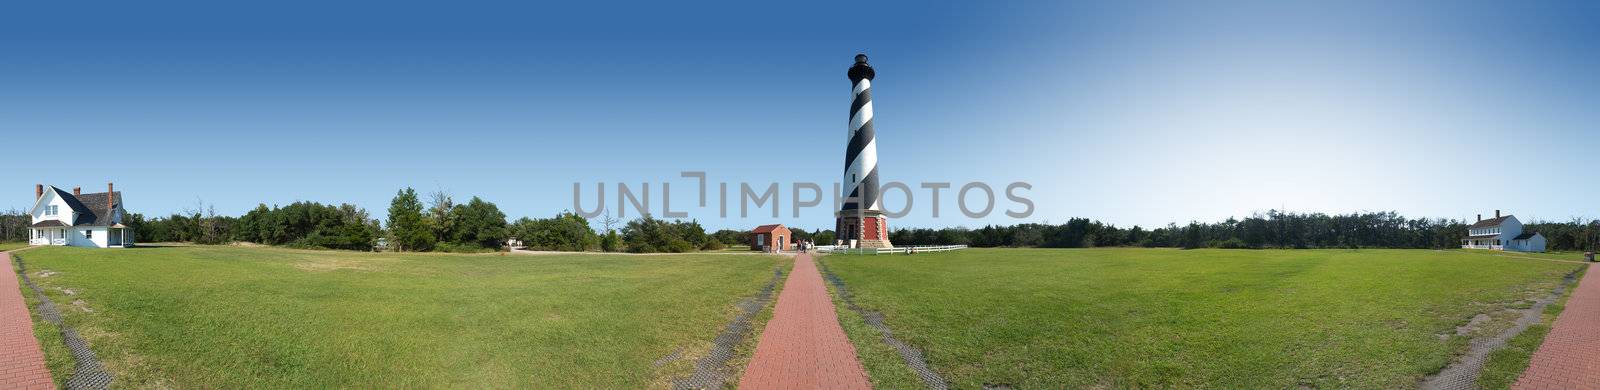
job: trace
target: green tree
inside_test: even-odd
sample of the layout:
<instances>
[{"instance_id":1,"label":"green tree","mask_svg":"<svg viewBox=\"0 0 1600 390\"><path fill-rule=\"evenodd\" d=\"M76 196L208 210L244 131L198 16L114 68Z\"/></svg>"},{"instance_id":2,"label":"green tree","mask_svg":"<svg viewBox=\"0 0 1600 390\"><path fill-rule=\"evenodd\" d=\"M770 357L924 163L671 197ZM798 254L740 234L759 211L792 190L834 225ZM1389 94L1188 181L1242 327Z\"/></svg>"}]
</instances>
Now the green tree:
<instances>
[{"instance_id":1,"label":"green tree","mask_svg":"<svg viewBox=\"0 0 1600 390\"><path fill-rule=\"evenodd\" d=\"M486 248L499 248L508 237L506 218L504 213L499 210L497 206L478 197L474 196L468 203L453 207L450 212L454 227L450 229L453 233L453 243L461 245L474 245Z\"/></svg>"},{"instance_id":2,"label":"green tree","mask_svg":"<svg viewBox=\"0 0 1600 390\"><path fill-rule=\"evenodd\" d=\"M436 244L436 238L433 233L424 223L422 214L423 206L413 189L408 187L399 191L392 201L388 211L388 225L391 237L396 248L403 251L425 251L430 249Z\"/></svg>"},{"instance_id":3,"label":"green tree","mask_svg":"<svg viewBox=\"0 0 1600 390\"><path fill-rule=\"evenodd\" d=\"M711 238L716 241L718 241L725 245L749 245L749 233L746 231L740 231L728 229L721 229L711 234Z\"/></svg>"},{"instance_id":4,"label":"green tree","mask_svg":"<svg viewBox=\"0 0 1600 390\"><path fill-rule=\"evenodd\" d=\"M456 211L457 205L453 203L453 196L442 189L429 194L428 208L424 212L425 224L439 242L460 242L456 240Z\"/></svg>"},{"instance_id":5,"label":"green tree","mask_svg":"<svg viewBox=\"0 0 1600 390\"><path fill-rule=\"evenodd\" d=\"M1201 231L1203 227L1197 222L1191 222L1188 226L1183 229L1182 249L1191 249L1200 248L1205 246L1205 238L1203 232Z\"/></svg>"},{"instance_id":6,"label":"green tree","mask_svg":"<svg viewBox=\"0 0 1600 390\"><path fill-rule=\"evenodd\" d=\"M834 245L836 238L835 233L831 230L822 230L814 234L813 239L817 245Z\"/></svg>"},{"instance_id":7,"label":"green tree","mask_svg":"<svg viewBox=\"0 0 1600 390\"><path fill-rule=\"evenodd\" d=\"M622 250L622 241L616 230L609 230L601 239L600 246L603 251L608 252L616 252Z\"/></svg>"},{"instance_id":8,"label":"green tree","mask_svg":"<svg viewBox=\"0 0 1600 390\"><path fill-rule=\"evenodd\" d=\"M706 234L703 227L695 221L681 221L671 222L654 218L648 215L625 224L621 233L623 245L628 252L643 253L661 252L676 253L690 252L699 249L712 249L711 237Z\"/></svg>"}]
</instances>

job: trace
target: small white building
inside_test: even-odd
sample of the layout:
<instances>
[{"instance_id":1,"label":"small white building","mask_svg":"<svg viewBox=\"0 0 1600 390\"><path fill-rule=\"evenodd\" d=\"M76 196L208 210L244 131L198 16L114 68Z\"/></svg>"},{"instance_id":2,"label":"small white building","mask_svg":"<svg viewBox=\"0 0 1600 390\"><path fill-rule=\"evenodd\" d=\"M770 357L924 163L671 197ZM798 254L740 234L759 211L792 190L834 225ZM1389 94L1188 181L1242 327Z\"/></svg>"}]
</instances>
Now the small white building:
<instances>
[{"instance_id":1,"label":"small white building","mask_svg":"<svg viewBox=\"0 0 1600 390\"><path fill-rule=\"evenodd\" d=\"M78 187L69 193L53 186L35 185L36 204L31 208L30 244L107 248L132 246L135 233L122 224L124 211L120 192L115 192L112 184L108 183L107 192L83 194Z\"/></svg>"},{"instance_id":2,"label":"small white building","mask_svg":"<svg viewBox=\"0 0 1600 390\"><path fill-rule=\"evenodd\" d=\"M1544 252L1546 247L1546 238L1537 232L1526 232L1523 228L1523 224L1512 215L1500 216L1500 210L1496 210L1494 219L1483 219L1481 213L1478 217L1478 221L1469 227L1468 236L1462 240L1462 249L1479 249L1502 250L1529 252Z\"/></svg>"}]
</instances>

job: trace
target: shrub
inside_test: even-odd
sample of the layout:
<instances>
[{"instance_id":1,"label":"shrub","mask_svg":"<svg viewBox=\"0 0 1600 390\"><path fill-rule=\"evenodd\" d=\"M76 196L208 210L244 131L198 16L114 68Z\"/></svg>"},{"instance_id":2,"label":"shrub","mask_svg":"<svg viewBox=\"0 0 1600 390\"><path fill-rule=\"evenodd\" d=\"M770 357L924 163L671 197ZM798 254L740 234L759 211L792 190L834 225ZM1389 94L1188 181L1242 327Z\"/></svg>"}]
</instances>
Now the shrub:
<instances>
[{"instance_id":1,"label":"shrub","mask_svg":"<svg viewBox=\"0 0 1600 390\"><path fill-rule=\"evenodd\" d=\"M602 250L606 252L616 252L622 250L622 241L616 231L613 230L608 232L602 237L600 245Z\"/></svg>"},{"instance_id":2,"label":"shrub","mask_svg":"<svg viewBox=\"0 0 1600 390\"><path fill-rule=\"evenodd\" d=\"M1230 238L1230 239L1218 241L1214 240L1211 244L1212 247L1227 249L1245 249L1252 248L1239 238Z\"/></svg>"},{"instance_id":3,"label":"shrub","mask_svg":"<svg viewBox=\"0 0 1600 390\"><path fill-rule=\"evenodd\" d=\"M512 225L512 235L530 249L569 251L585 251L593 248L600 244L600 237L590 228L588 220L574 213L564 212L548 219L537 219L521 218Z\"/></svg>"},{"instance_id":4,"label":"shrub","mask_svg":"<svg viewBox=\"0 0 1600 390\"><path fill-rule=\"evenodd\" d=\"M652 253L659 252L682 253L706 247L710 241L703 228L696 221L666 221L647 216L629 222L622 230L622 242L627 251L637 253Z\"/></svg>"},{"instance_id":5,"label":"shrub","mask_svg":"<svg viewBox=\"0 0 1600 390\"><path fill-rule=\"evenodd\" d=\"M349 204L335 206L311 202L296 202L284 207L260 205L237 220L230 229L234 239L268 245L288 245L297 247L360 250L370 250L380 233L377 221L370 218L366 210ZM203 239L196 239L196 243L213 243Z\"/></svg>"}]
</instances>

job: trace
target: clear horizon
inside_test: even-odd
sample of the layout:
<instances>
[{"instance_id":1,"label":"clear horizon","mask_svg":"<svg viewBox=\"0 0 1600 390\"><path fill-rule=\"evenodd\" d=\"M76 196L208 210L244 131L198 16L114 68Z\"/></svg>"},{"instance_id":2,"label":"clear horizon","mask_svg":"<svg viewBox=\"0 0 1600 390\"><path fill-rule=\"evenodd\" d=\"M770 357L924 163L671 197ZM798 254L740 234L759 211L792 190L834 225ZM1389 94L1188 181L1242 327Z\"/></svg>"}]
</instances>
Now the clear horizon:
<instances>
[{"instance_id":1,"label":"clear horizon","mask_svg":"<svg viewBox=\"0 0 1600 390\"><path fill-rule=\"evenodd\" d=\"M1122 226L1218 221L1273 209L1331 214L1391 210L1412 218L1471 219L1498 209L1527 221L1600 217L1593 200L1600 133L1600 4L1577 2L1489 3L1187 4L1136 5L1020 4L1005 8L907 3L778 6L742 4L598 6L497 4L441 9L418 4L276 3L248 9L196 2L180 4L19 4L0 22L0 128L10 146L27 146L27 168L0 172L0 209L29 207L34 183L99 192L112 180L132 211L154 217L184 210L201 198L222 214L239 215L256 206L308 201L356 204L381 219L397 189L448 190L460 203L475 195L497 204L509 218L545 218L572 207L572 183L652 183L651 206L660 209L660 182L672 182L672 205L713 230L777 223L808 229L833 227L832 211L819 206L794 219L788 206L790 182L834 183L842 172L851 57L866 52L878 74L873 91L881 176L909 184L917 194L914 214L890 222L890 227L967 227L1090 218ZM681 171L706 171L711 183L780 184L781 217L719 218L715 199L697 208L697 180L678 177ZM951 188L942 192L939 219L929 217L928 194L917 182L988 182L1000 199L989 219L961 218ZM1025 220L1006 219L1003 187L1017 181L1032 183L1033 215ZM899 194L886 192L886 207L898 208Z\"/></svg>"}]
</instances>

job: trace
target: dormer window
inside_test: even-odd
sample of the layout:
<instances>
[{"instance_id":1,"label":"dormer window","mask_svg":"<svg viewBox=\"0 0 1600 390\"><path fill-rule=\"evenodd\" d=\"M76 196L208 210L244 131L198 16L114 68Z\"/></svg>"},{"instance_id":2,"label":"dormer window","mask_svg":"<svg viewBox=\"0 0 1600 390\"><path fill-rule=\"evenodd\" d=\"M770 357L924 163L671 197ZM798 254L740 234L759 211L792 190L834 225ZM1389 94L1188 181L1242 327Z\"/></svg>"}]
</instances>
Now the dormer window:
<instances>
[{"instance_id":1,"label":"dormer window","mask_svg":"<svg viewBox=\"0 0 1600 390\"><path fill-rule=\"evenodd\" d=\"M49 216L54 216L58 215L58 205L49 205L43 210L45 211L44 215Z\"/></svg>"}]
</instances>

